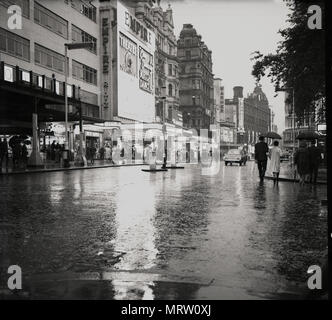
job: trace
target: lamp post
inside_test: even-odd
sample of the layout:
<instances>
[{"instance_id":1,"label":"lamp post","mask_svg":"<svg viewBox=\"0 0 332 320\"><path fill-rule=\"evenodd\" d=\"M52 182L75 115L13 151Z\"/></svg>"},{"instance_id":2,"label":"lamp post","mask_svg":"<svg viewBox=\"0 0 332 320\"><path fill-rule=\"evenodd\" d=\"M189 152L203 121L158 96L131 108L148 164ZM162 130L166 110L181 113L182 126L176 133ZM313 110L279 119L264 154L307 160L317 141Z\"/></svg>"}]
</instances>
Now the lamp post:
<instances>
[{"instance_id":1,"label":"lamp post","mask_svg":"<svg viewBox=\"0 0 332 320\"><path fill-rule=\"evenodd\" d=\"M161 87L163 95L162 94L161 100L162 98L163 117L163 130L164 148L164 153L162 169L166 169L167 161L167 149L166 130L166 120L165 122L166 114L165 110L166 108L166 87Z\"/></svg>"},{"instance_id":2,"label":"lamp post","mask_svg":"<svg viewBox=\"0 0 332 320\"><path fill-rule=\"evenodd\" d=\"M66 43L64 44L65 48L65 83L64 87L65 107L65 146L66 158L64 164L67 167L69 167L69 149L68 151L69 143L68 122L68 96L67 91L68 71L68 67L67 63L68 57L68 50L73 50L77 49L90 48L93 46L93 42L85 42L81 43Z\"/></svg>"}]
</instances>

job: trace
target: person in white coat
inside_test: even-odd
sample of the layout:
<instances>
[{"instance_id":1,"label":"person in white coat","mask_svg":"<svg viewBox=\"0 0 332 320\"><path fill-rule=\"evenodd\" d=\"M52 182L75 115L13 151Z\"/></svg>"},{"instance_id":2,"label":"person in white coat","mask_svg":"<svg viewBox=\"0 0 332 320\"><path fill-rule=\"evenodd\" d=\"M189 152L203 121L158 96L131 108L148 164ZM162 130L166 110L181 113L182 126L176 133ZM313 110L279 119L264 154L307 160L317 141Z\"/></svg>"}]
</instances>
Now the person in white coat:
<instances>
[{"instance_id":1,"label":"person in white coat","mask_svg":"<svg viewBox=\"0 0 332 320\"><path fill-rule=\"evenodd\" d=\"M280 169L280 162L281 150L279 147L279 143L278 141L274 141L272 149L271 148L269 152L270 164L270 171L272 171L274 184L278 184Z\"/></svg>"}]
</instances>

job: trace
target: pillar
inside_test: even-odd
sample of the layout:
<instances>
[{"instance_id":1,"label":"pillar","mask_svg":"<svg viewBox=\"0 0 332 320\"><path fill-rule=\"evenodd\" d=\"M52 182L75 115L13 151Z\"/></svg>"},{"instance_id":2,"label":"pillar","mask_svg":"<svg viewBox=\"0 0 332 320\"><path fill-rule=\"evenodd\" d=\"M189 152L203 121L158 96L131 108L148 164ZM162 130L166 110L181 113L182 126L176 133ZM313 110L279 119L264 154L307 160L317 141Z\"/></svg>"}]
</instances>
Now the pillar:
<instances>
[{"instance_id":1,"label":"pillar","mask_svg":"<svg viewBox=\"0 0 332 320\"><path fill-rule=\"evenodd\" d=\"M32 130L33 134L32 145L32 152L29 158L28 162L28 166L42 166L44 165L41 157L40 154L39 138L38 133L38 117L37 113L33 113L32 116Z\"/></svg>"}]
</instances>

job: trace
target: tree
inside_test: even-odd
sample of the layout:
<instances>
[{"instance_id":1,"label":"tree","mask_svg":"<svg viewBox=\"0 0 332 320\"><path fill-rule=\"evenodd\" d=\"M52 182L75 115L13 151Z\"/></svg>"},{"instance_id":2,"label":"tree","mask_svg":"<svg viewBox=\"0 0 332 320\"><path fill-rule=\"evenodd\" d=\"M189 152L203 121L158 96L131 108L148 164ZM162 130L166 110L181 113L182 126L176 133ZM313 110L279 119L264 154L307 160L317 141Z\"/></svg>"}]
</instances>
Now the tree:
<instances>
[{"instance_id":1,"label":"tree","mask_svg":"<svg viewBox=\"0 0 332 320\"><path fill-rule=\"evenodd\" d=\"M313 13L308 13L309 3L297 0L284 0L291 11L288 18L289 27L279 31L283 39L278 45L276 52L265 55L256 50L252 59L254 62L252 73L258 83L266 74L274 85L276 91L282 87L294 89L295 112L299 117L306 113L314 111L315 105L317 101L321 101L325 111L325 38L324 23L321 29L310 29L308 26L308 20ZM321 7L323 13L325 8L323 2L315 3ZM291 103L292 97L290 93L288 102Z\"/></svg>"}]
</instances>

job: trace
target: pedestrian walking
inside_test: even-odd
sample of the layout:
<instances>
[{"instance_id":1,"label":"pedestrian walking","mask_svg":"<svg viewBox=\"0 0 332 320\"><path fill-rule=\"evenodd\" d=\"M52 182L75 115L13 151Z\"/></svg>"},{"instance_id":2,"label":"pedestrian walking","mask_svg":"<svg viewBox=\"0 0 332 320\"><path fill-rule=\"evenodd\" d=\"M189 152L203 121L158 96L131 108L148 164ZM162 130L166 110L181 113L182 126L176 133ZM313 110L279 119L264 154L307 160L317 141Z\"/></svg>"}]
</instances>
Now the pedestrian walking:
<instances>
[{"instance_id":1,"label":"pedestrian walking","mask_svg":"<svg viewBox=\"0 0 332 320\"><path fill-rule=\"evenodd\" d=\"M105 158L105 150L104 146L101 146L100 150L99 148L100 160L104 160Z\"/></svg>"},{"instance_id":2,"label":"pedestrian walking","mask_svg":"<svg viewBox=\"0 0 332 320\"><path fill-rule=\"evenodd\" d=\"M2 171L2 165L4 159L5 161L5 167L7 171L8 169L8 145L7 140L5 137L3 141L1 138L0 145L0 174Z\"/></svg>"},{"instance_id":3,"label":"pedestrian walking","mask_svg":"<svg viewBox=\"0 0 332 320\"><path fill-rule=\"evenodd\" d=\"M21 154L22 166L25 170L26 169L28 161L28 152L26 144L23 142L22 141L21 148Z\"/></svg>"},{"instance_id":4,"label":"pedestrian walking","mask_svg":"<svg viewBox=\"0 0 332 320\"><path fill-rule=\"evenodd\" d=\"M269 153L270 163L270 171L272 172L273 176L274 185L278 184L279 179L280 167L280 162L281 150L279 147L279 143L278 141L274 141L273 144L273 146Z\"/></svg>"},{"instance_id":5,"label":"pedestrian walking","mask_svg":"<svg viewBox=\"0 0 332 320\"><path fill-rule=\"evenodd\" d=\"M89 163L94 164L94 162L96 154L97 149L95 145L92 145L90 149L90 154L91 160L90 158L91 162Z\"/></svg>"},{"instance_id":6,"label":"pedestrian walking","mask_svg":"<svg viewBox=\"0 0 332 320\"><path fill-rule=\"evenodd\" d=\"M13 165L13 169L16 169L20 167L22 151L21 153L21 144L18 142L16 142L13 146L12 148L12 152L13 156L12 157Z\"/></svg>"},{"instance_id":7,"label":"pedestrian walking","mask_svg":"<svg viewBox=\"0 0 332 320\"><path fill-rule=\"evenodd\" d=\"M259 142L255 144L255 161L257 164L259 173L260 181L263 182L266 170L267 164L267 156L269 151L267 143L264 140L266 139L262 136L259 137Z\"/></svg>"},{"instance_id":8,"label":"pedestrian walking","mask_svg":"<svg viewBox=\"0 0 332 320\"><path fill-rule=\"evenodd\" d=\"M50 147L51 151L51 160L53 161L55 160L56 146L55 140L54 140L51 145Z\"/></svg>"},{"instance_id":9,"label":"pedestrian walking","mask_svg":"<svg viewBox=\"0 0 332 320\"><path fill-rule=\"evenodd\" d=\"M311 141L310 146L308 149L309 155L309 172L310 178L309 182L314 184L318 183L317 182L318 169L321 161L322 160L321 153L320 149L315 145L315 141Z\"/></svg>"},{"instance_id":10,"label":"pedestrian walking","mask_svg":"<svg viewBox=\"0 0 332 320\"><path fill-rule=\"evenodd\" d=\"M306 182L306 179L309 173L309 152L307 148L307 144L305 142L301 142L299 146L299 149L295 152L294 159L294 165L295 165L300 178L299 182L301 186L302 185Z\"/></svg>"},{"instance_id":11,"label":"pedestrian walking","mask_svg":"<svg viewBox=\"0 0 332 320\"><path fill-rule=\"evenodd\" d=\"M58 143L54 145L54 150L55 158L54 158L56 163L59 163L60 162L61 154L60 155L61 151L61 147L59 143Z\"/></svg>"},{"instance_id":12,"label":"pedestrian walking","mask_svg":"<svg viewBox=\"0 0 332 320\"><path fill-rule=\"evenodd\" d=\"M111 160L111 149L109 145L110 144L106 144L105 149L105 159L107 160Z\"/></svg>"}]
</instances>

